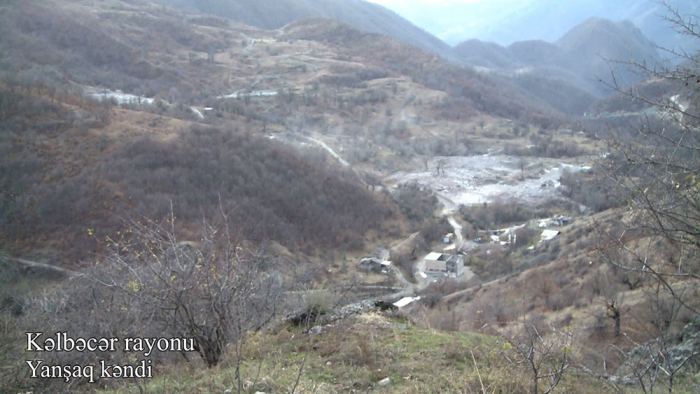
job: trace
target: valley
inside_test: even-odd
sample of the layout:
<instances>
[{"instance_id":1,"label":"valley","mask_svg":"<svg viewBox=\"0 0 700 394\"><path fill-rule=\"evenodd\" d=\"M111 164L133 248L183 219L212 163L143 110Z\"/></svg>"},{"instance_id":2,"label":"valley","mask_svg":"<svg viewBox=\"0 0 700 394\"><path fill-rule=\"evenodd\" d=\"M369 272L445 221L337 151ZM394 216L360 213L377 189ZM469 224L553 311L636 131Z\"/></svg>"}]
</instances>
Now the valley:
<instances>
[{"instance_id":1,"label":"valley","mask_svg":"<svg viewBox=\"0 0 700 394\"><path fill-rule=\"evenodd\" d=\"M656 63L662 54L634 23L589 18L555 42L525 41L506 46L470 41L451 47L384 8L361 1L197 2L186 0L14 0L0 10L0 331L0 392L356 392L656 392L664 384L673 392L692 392L698 389L696 328L700 306L698 230L698 59L688 53L682 61ZM196 342L196 352L156 352L146 358L124 352L36 355L48 364L79 365L153 363L156 378L70 383L27 377L23 332L68 331L72 337L187 337ZM627 50L633 74L608 62Z\"/></svg>"}]
</instances>

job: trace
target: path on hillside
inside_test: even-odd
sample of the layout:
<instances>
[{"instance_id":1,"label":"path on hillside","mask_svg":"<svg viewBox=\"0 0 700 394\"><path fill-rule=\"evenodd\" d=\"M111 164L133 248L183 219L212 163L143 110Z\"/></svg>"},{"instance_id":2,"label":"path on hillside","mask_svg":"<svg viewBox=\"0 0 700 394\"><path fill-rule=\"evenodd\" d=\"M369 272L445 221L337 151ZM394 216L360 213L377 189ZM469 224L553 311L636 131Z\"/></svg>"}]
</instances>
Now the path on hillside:
<instances>
[{"instance_id":1,"label":"path on hillside","mask_svg":"<svg viewBox=\"0 0 700 394\"><path fill-rule=\"evenodd\" d=\"M345 160L336 152L331 148L324 142L315 138L311 137L307 137L307 139L315 143L320 146L328 152L342 164L343 166L348 167L349 163Z\"/></svg>"},{"instance_id":2,"label":"path on hillside","mask_svg":"<svg viewBox=\"0 0 700 394\"><path fill-rule=\"evenodd\" d=\"M250 48L254 46L255 44L255 39L247 35L240 31L240 35L246 40L246 45L243 49L244 54L249 54L250 50Z\"/></svg>"},{"instance_id":3,"label":"path on hillside","mask_svg":"<svg viewBox=\"0 0 700 394\"><path fill-rule=\"evenodd\" d=\"M397 280L401 283L405 290L412 289L416 284L413 283L406 279L403 273L396 266L392 264L391 269L395 276ZM397 253L400 249L414 241L417 236L420 235L420 231L412 234L407 238L399 242L390 249L392 253Z\"/></svg>"},{"instance_id":4,"label":"path on hillside","mask_svg":"<svg viewBox=\"0 0 700 394\"><path fill-rule=\"evenodd\" d=\"M463 236L462 232L463 226L458 223L455 217L455 214L458 210L459 206L453 201L449 198L439 193L435 192L439 202L443 205L442 216L446 216L449 223L453 228L453 232L455 236L455 243L453 244L458 251L462 245L463 241Z\"/></svg>"},{"instance_id":5,"label":"path on hillside","mask_svg":"<svg viewBox=\"0 0 700 394\"><path fill-rule=\"evenodd\" d=\"M462 231L463 227L457 222L454 216L454 214L451 214L447 219L450 224L453 228L456 241L456 244L459 245L462 241L463 240Z\"/></svg>"},{"instance_id":6,"label":"path on hillside","mask_svg":"<svg viewBox=\"0 0 700 394\"><path fill-rule=\"evenodd\" d=\"M459 206L449 198L439 193L435 192L438 200L443 206L442 215L447 218L448 223L452 226L455 238L455 242L445 247L444 250L448 250L458 252L464 245L464 241L462 233L463 226L456 220L455 215ZM414 268L414 276L421 289L427 287L430 282L427 278L423 278L419 273L425 273L425 257L424 257L416 261ZM468 281L477 275L469 267L465 267L464 272L461 276L455 279L459 281Z\"/></svg>"},{"instance_id":7,"label":"path on hillside","mask_svg":"<svg viewBox=\"0 0 700 394\"><path fill-rule=\"evenodd\" d=\"M19 258L14 258L4 255L6 256L0 256L1 259L12 262L18 263L27 267L34 268L44 269L56 272L66 276L72 276L77 275L77 272L56 266L48 264L37 262Z\"/></svg>"},{"instance_id":8,"label":"path on hillside","mask_svg":"<svg viewBox=\"0 0 700 394\"><path fill-rule=\"evenodd\" d=\"M335 151L324 142L315 138L311 137L305 137L310 141L311 141L321 147L328 152L332 156L340 162L340 164L351 169L358 177L360 181L364 186L369 188L370 186L365 180L362 175L357 169L352 166Z\"/></svg>"},{"instance_id":9,"label":"path on hillside","mask_svg":"<svg viewBox=\"0 0 700 394\"><path fill-rule=\"evenodd\" d=\"M417 232L412 234L406 239L401 241L392 247L391 250L393 252L397 252L407 244L413 241L420 233L421 232Z\"/></svg>"},{"instance_id":10,"label":"path on hillside","mask_svg":"<svg viewBox=\"0 0 700 394\"><path fill-rule=\"evenodd\" d=\"M409 295L421 290L425 287L425 284L418 283L417 285L409 281L400 270L395 265L391 265L391 271L403 287L403 290L392 294L388 298L397 297L401 297ZM309 140L320 146L340 162L343 166L351 168L358 176L365 186L367 185L355 168L354 168L335 151L325 143L322 141L312 137L305 137ZM417 232L412 234L406 239L401 241L392 247L390 251L395 252L411 242L421 233Z\"/></svg>"}]
</instances>

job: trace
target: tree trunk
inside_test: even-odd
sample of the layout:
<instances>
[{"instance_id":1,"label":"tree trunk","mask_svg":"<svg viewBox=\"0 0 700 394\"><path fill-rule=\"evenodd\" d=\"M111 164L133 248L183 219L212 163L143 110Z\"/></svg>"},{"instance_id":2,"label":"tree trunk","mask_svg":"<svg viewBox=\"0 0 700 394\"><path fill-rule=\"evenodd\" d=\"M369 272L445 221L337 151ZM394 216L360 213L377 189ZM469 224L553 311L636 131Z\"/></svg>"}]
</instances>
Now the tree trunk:
<instances>
[{"instance_id":1,"label":"tree trunk","mask_svg":"<svg viewBox=\"0 0 700 394\"><path fill-rule=\"evenodd\" d=\"M615 337L619 337L621 333L620 325L621 317L621 313L619 307L617 307L613 304L612 304L608 306L610 313L609 317L610 316L614 321L614 335Z\"/></svg>"},{"instance_id":2,"label":"tree trunk","mask_svg":"<svg viewBox=\"0 0 700 394\"><path fill-rule=\"evenodd\" d=\"M620 326L621 316L621 309L619 303L615 300L607 300L606 305L608 312L608 317L614 320L614 336L616 337L620 336L621 332Z\"/></svg>"}]
</instances>

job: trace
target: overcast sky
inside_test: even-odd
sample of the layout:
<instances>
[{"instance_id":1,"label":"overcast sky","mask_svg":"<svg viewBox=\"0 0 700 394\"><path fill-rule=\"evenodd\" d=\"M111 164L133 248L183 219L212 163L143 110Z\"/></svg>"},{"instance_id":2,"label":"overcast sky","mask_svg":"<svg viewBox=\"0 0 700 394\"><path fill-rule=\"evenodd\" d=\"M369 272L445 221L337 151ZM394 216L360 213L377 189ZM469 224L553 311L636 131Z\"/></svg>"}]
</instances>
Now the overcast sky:
<instances>
[{"instance_id":1,"label":"overcast sky","mask_svg":"<svg viewBox=\"0 0 700 394\"><path fill-rule=\"evenodd\" d=\"M437 7L440 8L445 8L456 5L463 4L483 2L488 0L366 0L373 3L379 4L388 8L403 16L406 14L414 14L418 12L423 11Z\"/></svg>"},{"instance_id":2,"label":"overcast sky","mask_svg":"<svg viewBox=\"0 0 700 394\"><path fill-rule=\"evenodd\" d=\"M389 8L414 24L452 45L474 38L496 42L502 45L509 45L516 41L539 39L553 43L577 25L592 17L602 17L615 21L630 20L650 38L662 46L671 48L680 46L687 50L692 51L700 47L697 41L674 33L659 16L668 12L653 0L439 0L366 0ZM684 15L700 14L700 0L667 0Z\"/></svg>"},{"instance_id":3,"label":"overcast sky","mask_svg":"<svg viewBox=\"0 0 700 394\"><path fill-rule=\"evenodd\" d=\"M473 3L487 0L412 0L408 1L404 0L368 0L368 1L386 6L387 7L396 10L401 9L401 7L409 4L430 5L439 5L437 6L451 5L461 3Z\"/></svg>"},{"instance_id":4,"label":"overcast sky","mask_svg":"<svg viewBox=\"0 0 700 394\"><path fill-rule=\"evenodd\" d=\"M477 23L479 29L483 29L483 25L488 25L492 18L502 13L494 11L494 7L501 11L507 7L503 7L504 4L526 4L533 0L396 0L367 0L390 9L413 23L440 38L454 44L470 34L464 33L464 29Z\"/></svg>"}]
</instances>

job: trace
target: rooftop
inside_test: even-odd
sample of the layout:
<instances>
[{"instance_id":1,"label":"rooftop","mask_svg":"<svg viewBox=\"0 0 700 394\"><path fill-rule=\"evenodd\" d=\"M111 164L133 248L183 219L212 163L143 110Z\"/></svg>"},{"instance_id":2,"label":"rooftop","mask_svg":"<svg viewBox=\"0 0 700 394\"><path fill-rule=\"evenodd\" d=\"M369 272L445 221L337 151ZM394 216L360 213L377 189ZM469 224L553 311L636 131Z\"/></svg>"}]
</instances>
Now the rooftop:
<instances>
[{"instance_id":1,"label":"rooftop","mask_svg":"<svg viewBox=\"0 0 700 394\"><path fill-rule=\"evenodd\" d=\"M560 234L560 232L555 230L544 230L541 236L541 240L546 241L548 241L555 238L556 237Z\"/></svg>"},{"instance_id":2,"label":"rooftop","mask_svg":"<svg viewBox=\"0 0 700 394\"><path fill-rule=\"evenodd\" d=\"M420 300L420 297L414 297L416 298L410 297L405 297L398 301L393 304L395 306L399 308L401 308L406 306L414 302L415 301Z\"/></svg>"},{"instance_id":3,"label":"rooftop","mask_svg":"<svg viewBox=\"0 0 700 394\"><path fill-rule=\"evenodd\" d=\"M440 260L443 254L441 253L436 252L432 252L426 256L425 259L426 260Z\"/></svg>"}]
</instances>

